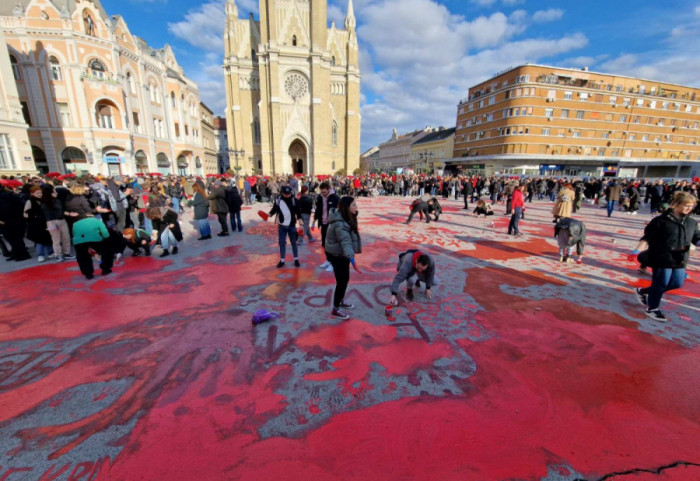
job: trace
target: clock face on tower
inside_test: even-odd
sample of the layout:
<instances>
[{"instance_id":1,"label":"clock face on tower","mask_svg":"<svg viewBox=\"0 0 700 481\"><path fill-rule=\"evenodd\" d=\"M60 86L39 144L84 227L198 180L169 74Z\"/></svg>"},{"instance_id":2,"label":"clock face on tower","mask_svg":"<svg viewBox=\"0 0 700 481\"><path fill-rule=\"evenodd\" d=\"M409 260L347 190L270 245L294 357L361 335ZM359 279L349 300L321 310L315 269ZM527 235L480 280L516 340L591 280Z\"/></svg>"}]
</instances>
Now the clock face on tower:
<instances>
[{"instance_id":1,"label":"clock face on tower","mask_svg":"<svg viewBox=\"0 0 700 481\"><path fill-rule=\"evenodd\" d=\"M307 93L308 89L308 83L305 77L298 73L293 73L288 75L284 83L286 93L295 101L302 97Z\"/></svg>"}]
</instances>

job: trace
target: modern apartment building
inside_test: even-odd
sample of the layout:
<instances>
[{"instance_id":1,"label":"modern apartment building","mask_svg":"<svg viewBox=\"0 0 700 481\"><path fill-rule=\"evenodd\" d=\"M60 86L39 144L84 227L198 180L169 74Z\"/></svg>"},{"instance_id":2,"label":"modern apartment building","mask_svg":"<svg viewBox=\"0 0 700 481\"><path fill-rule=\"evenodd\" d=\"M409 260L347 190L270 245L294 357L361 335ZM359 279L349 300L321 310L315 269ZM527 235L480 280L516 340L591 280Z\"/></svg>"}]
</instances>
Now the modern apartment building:
<instances>
[{"instance_id":1,"label":"modern apartment building","mask_svg":"<svg viewBox=\"0 0 700 481\"><path fill-rule=\"evenodd\" d=\"M454 156L447 164L452 168L487 173L570 175L614 175L634 177L686 177L700 174L700 89L644 79L572 69L528 64L509 69L469 89L469 96L458 103Z\"/></svg>"},{"instance_id":2,"label":"modern apartment building","mask_svg":"<svg viewBox=\"0 0 700 481\"><path fill-rule=\"evenodd\" d=\"M155 50L130 32L123 18L107 15L99 0L42 1L36 0L14 0L0 3L0 27L3 31L24 119L29 126L28 134L33 160L38 170L116 175L153 171L168 173L194 174L202 163L203 151L200 128L199 95L196 84L185 76L169 46Z\"/></svg>"}]
</instances>

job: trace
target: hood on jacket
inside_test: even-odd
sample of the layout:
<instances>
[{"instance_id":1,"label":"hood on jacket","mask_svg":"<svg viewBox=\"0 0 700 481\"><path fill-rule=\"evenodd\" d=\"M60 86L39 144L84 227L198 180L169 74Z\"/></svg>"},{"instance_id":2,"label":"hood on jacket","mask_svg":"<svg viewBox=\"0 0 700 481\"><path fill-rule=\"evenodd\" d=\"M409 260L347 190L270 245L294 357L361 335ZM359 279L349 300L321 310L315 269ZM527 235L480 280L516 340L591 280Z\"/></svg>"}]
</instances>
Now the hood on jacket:
<instances>
[{"instance_id":1,"label":"hood on jacket","mask_svg":"<svg viewBox=\"0 0 700 481\"><path fill-rule=\"evenodd\" d=\"M329 224L336 222L345 222L345 221L342 216L338 209L334 208L329 212L328 217Z\"/></svg>"}]
</instances>

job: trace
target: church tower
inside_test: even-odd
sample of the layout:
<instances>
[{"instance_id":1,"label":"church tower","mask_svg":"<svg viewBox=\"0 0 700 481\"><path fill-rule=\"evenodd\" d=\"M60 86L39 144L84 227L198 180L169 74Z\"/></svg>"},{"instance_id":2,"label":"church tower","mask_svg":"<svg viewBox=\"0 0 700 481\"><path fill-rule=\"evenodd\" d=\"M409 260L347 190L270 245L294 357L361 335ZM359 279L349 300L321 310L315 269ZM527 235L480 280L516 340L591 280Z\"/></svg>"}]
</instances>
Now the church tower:
<instances>
[{"instance_id":1,"label":"church tower","mask_svg":"<svg viewBox=\"0 0 700 481\"><path fill-rule=\"evenodd\" d=\"M227 102L226 116L232 168L244 173L285 174L303 173L313 175L334 173L343 168L350 174L359 167L361 118L359 113L360 81L356 27L352 1L348 1L348 10L344 29L337 28L334 23L328 26L327 13L327 0L259 0L260 19L239 19L235 0L227 0L226 8L225 49L224 65Z\"/></svg>"}]
</instances>

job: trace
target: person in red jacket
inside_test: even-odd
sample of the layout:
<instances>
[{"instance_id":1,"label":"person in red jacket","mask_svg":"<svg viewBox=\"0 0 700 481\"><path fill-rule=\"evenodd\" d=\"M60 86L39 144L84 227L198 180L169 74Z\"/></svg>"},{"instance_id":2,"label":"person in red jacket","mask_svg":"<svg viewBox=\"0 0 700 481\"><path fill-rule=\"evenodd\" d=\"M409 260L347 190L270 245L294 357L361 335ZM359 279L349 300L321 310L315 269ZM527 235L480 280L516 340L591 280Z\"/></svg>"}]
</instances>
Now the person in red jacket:
<instances>
[{"instance_id":1,"label":"person in red jacket","mask_svg":"<svg viewBox=\"0 0 700 481\"><path fill-rule=\"evenodd\" d=\"M508 234L511 235L520 236L519 227L519 222L523 214L524 202L523 192L524 184L520 183L513 191L511 203L512 213L508 229Z\"/></svg>"}]
</instances>

